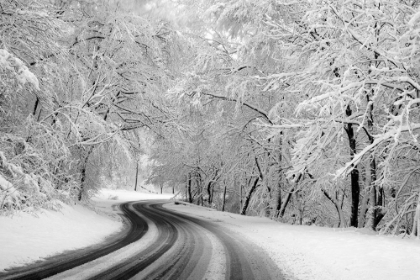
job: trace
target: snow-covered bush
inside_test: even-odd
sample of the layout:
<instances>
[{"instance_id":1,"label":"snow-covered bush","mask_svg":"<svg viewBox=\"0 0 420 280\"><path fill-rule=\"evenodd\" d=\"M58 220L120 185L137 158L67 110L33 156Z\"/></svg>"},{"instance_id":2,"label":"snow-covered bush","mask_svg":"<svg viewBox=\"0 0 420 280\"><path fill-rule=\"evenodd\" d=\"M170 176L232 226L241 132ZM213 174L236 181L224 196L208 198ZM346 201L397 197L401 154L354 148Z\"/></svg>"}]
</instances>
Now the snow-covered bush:
<instances>
[{"instance_id":1,"label":"snow-covered bush","mask_svg":"<svg viewBox=\"0 0 420 280\"><path fill-rule=\"evenodd\" d=\"M1 203L0 210L11 209L23 209L37 207L55 207L49 202L59 199L65 201L72 197L71 189L75 187L75 183L73 178L67 175L66 165L69 165L69 159L65 149L57 143L57 139L46 133L41 134L39 130L37 135L30 135L25 138L11 134L1 133L0 136L0 199ZM36 127L33 123L31 128Z\"/></svg>"},{"instance_id":2,"label":"snow-covered bush","mask_svg":"<svg viewBox=\"0 0 420 280\"><path fill-rule=\"evenodd\" d=\"M20 59L15 56L9 52L5 49L0 49L0 69L7 73L10 79L15 79L20 85L24 85L28 84L32 85L35 89L39 90L39 82L37 78Z\"/></svg>"}]
</instances>

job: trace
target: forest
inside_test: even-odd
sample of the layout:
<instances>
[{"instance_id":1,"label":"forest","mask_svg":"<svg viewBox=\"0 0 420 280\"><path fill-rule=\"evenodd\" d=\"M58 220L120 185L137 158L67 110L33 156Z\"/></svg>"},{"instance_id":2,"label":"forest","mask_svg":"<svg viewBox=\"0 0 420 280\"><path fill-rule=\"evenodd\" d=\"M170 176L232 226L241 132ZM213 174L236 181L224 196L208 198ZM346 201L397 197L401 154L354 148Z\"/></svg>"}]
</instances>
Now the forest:
<instances>
[{"instance_id":1,"label":"forest","mask_svg":"<svg viewBox=\"0 0 420 280\"><path fill-rule=\"evenodd\" d=\"M89 200L101 187L137 188L142 161L148 161L146 182L191 203L244 215L263 216L285 223L322 226L367 228L385 234L420 235L420 2L416 0L176 0L148 1L144 0L0 0L0 215L21 211L30 212L40 208L55 209L57 200L70 204Z\"/></svg>"}]
</instances>

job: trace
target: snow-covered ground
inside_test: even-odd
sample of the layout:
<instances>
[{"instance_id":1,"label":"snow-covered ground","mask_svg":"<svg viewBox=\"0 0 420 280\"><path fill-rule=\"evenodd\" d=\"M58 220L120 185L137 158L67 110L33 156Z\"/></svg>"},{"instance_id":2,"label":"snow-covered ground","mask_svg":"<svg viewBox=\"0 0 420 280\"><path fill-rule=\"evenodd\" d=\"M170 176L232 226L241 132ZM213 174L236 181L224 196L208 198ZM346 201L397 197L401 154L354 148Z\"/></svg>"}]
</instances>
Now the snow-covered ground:
<instances>
[{"instance_id":1,"label":"snow-covered ground","mask_svg":"<svg viewBox=\"0 0 420 280\"><path fill-rule=\"evenodd\" d=\"M291 279L320 279L324 280L367 279L372 280L420 279L420 240L387 236L380 236L363 230L349 229L335 229L310 226L299 226L282 224L266 218L256 217L247 217L188 204L177 204L171 203L164 206L170 209L216 222L220 225L242 235L247 239L258 245L267 252L272 259L285 273Z\"/></svg>"},{"instance_id":2,"label":"snow-covered ground","mask_svg":"<svg viewBox=\"0 0 420 280\"><path fill-rule=\"evenodd\" d=\"M194 216L209 220L240 234L266 251L276 264L292 279L420 279L420 240L376 235L363 231L352 229L333 229L310 226L296 226L280 224L265 218L242 216L187 204L183 205L170 202L165 207ZM44 211L36 216L25 214L16 215L12 217L0 217L0 270L10 266L28 263L66 250L80 248L103 241L105 237L120 230L122 225L112 205L126 201L160 199L170 198L171 195L159 195L133 192L121 190L104 190L93 201L97 212L81 206L72 207L64 205L61 212Z\"/></svg>"},{"instance_id":3,"label":"snow-covered ground","mask_svg":"<svg viewBox=\"0 0 420 280\"><path fill-rule=\"evenodd\" d=\"M37 261L49 256L63 252L67 250L80 249L101 242L108 236L122 229L122 224L121 220L117 214L117 210L112 208L112 205L126 201L158 199L164 199L172 196L166 195L160 195L144 193L139 193L122 190L103 190L92 202L97 211L78 205L72 207L64 204L63 203L60 211L45 210L35 214L20 213L10 217L0 216L0 271L12 266L19 266Z\"/></svg>"},{"instance_id":4,"label":"snow-covered ground","mask_svg":"<svg viewBox=\"0 0 420 280\"><path fill-rule=\"evenodd\" d=\"M21 265L38 260L65 250L82 248L101 241L108 235L120 230L122 223L115 218L111 219L102 214L98 214L89 209L79 205L72 207L63 204L61 211L44 210L40 213L34 214L21 213L10 217L0 217L0 270L10 266Z\"/></svg>"}]
</instances>

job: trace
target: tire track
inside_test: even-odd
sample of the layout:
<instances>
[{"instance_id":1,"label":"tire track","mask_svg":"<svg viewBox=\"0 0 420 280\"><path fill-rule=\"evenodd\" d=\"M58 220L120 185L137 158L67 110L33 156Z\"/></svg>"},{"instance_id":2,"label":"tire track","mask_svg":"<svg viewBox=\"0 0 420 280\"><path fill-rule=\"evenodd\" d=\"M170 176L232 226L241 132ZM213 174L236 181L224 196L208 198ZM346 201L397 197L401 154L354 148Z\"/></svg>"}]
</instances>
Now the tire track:
<instances>
[{"instance_id":1,"label":"tire track","mask_svg":"<svg viewBox=\"0 0 420 280\"><path fill-rule=\"evenodd\" d=\"M52 261L35 268L31 267L13 272L3 279L41 279L69 268L73 269L57 275L52 279L88 279L92 280L125 279L189 279L193 280L204 279L283 279L282 275L275 264L259 249L236 234L214 223L166 209L161 206L168 201L155 201L151 202L135 202L125 203L120 206L130 226L126 231L107 243L106 247L73 252L55 257L58 261ZM140 240L151 227L152 231L145 236L145 241Z\"/></svg>"},{"instance_id":2,"label":"tire track","mask_svg":"<svg viewBox=\"0 0 420 280\"><path fill-rule=\"evenodd\" d=\"M178 232L175 226L166 219L161 217L139 203L134 204L134 208L139 211L149 219L154 221L158 229L158 236L156 240L145 249L137 254L110 268L94 276L89 278L90 280L125 279L129 279L156 261L168 250L173 246L178 237Z\"/></svg>"},{"instance_id":3,"label":"tire track","mask_svg":"<svg viewBox=\"0 0 420 280\"><path fill-rule=\"evenodd\" d=\"M124 214L123 218L126 225L125 229L117 234L108 239L108 241L94 246L48 258L44 261L21 267L13 268L4 273L0 273L0 279L5 280L23 280L27 279L34 280L47 278L62 272L76 267L111 253L130 244L144 236L148 230L148 224L144 219L129 209L129 202L119 205Z\"/></svg>"},{"instance_id":4,"label":"tire track","mask_svg":"<svg viewBox=\"0 0 420 280\"><path fill-rule=\"evenodd\" d=\"M238 235L225 228L219 226L213 222L210 222L184 214L166 209L159 205L159 208L169 215L171 214L193 223L207 230L217 237L224 247L227 260L226 263L226 274L225 279L238 279L236 280L247 279L251 280L256 279L284 279L284 276L272 260L259 248Z\"/></svg>"},{"instance_id":5,"label":"tire track","mask_svg":"<svg viewBox=\"0 0 420 280\"><path fill-rule=\"evenodd\" d=\"M138 274L132 279L187 279L191 274L195 274L193 279L203 279L205 271L202 267L207 267L210 262L210 254L208 254L211 250L210 242L206 234L203 234L203 229L183 219L171 214L161 211L160 204L153 204L149 206L162 217L168 218L175 226L179 232L179 237L176 245L170 250L155 264L148 269L149 270Z\"/></svg>"}]
</instances>

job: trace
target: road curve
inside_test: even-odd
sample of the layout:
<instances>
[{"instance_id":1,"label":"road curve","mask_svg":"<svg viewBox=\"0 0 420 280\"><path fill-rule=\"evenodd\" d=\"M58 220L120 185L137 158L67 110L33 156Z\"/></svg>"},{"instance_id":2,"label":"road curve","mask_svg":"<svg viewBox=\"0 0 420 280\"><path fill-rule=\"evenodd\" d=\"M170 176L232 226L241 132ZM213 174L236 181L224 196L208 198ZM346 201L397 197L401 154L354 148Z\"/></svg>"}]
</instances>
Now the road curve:
<instances>
[{"instance_id":1,"label":"road curve","mask_svg":"<svg viewBox=\"0 0 420 280\"><path fill-rule=\"evenodd\" d=\"M0 274L0 279L42 279L57 274L51 279L179 279L283 279L282 275L275 264L257 247L249 243L239 236L219 226L215 223L192 217L163 208L162 204L169 201L146 201L125 203L120 206L130 227L101 246L60 255L44 262L27 267L12 270L4 274ZM120 252L136 243L140 243L149 228L157 229L154 238L149 240L147 244L123 258L118 258L116 251ZM83 264L82 270L87 269L103 259L105 255L109 255L107 265L99 270L89 274L78 274L78 267ZM60 273L70 269L75 272Z\"/></svg>"},{"instance_id":2,"label":"road curve","mask_svg":"<svg viewBox=\"0 0 420 280\"><path fill-rule=\"evenodd\" d=\"M102 243L86 248L80 250L76 250L64 253L27 266L19 267L6 270L6 273L0 273L0 280L17 279L43 279L67 270L81 265L88 262L111 253L143 237L148 230L148 225L146 221L129 208L130 203L124 203L119 206L123 213L124 225L125 223L124 229L120 232L108 238L106 242Z\"/></svg>"}]
</instances>

